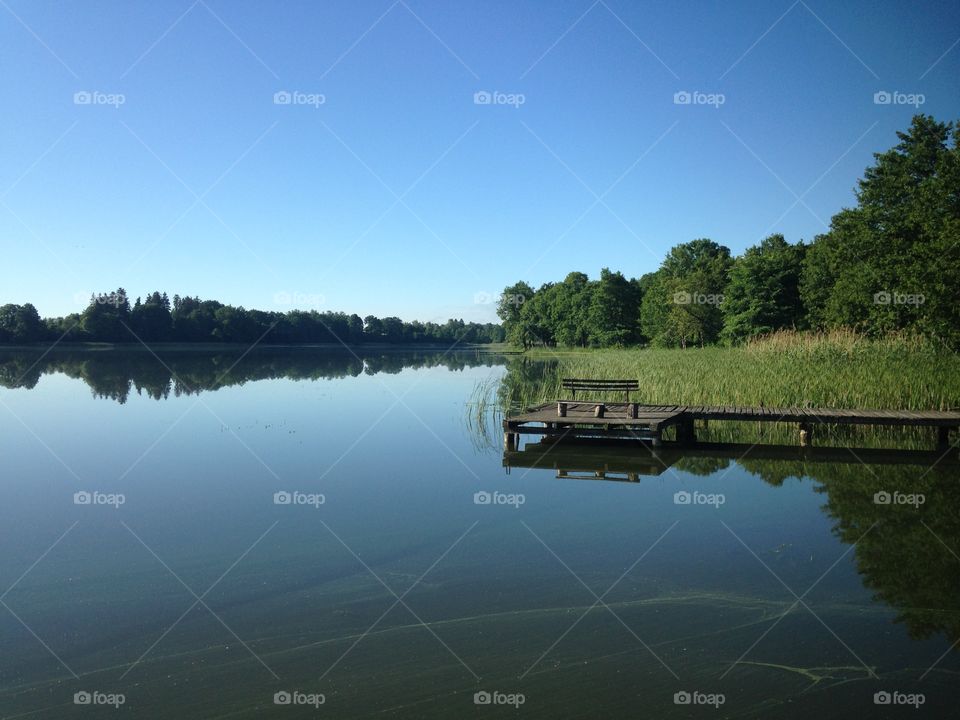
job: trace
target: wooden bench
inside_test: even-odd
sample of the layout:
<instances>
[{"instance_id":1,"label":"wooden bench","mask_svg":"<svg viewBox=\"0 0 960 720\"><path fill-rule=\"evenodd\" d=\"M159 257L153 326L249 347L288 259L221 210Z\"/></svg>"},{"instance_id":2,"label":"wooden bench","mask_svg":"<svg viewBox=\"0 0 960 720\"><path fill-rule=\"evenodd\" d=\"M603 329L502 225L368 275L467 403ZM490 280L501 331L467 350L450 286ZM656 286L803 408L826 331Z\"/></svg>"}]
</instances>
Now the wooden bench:
<instances>
[{"instance_id":1,"label":"wooden bench","mask_svg":"<svg viewBox=\"0 0 960 720\"><path fill-rule=\"evenodd\" d=\"M576 402L576 392L594 392L608 393L613 392L624 392L624 401L629 403L630 399L630 392L639 390L639 382L635 380L582 379L566 378L561 381L562 388L571 392L571 401L559 401L557 406L558 416L566 417L567 402ZM597 402L594 411L595 417L604 417L606 408L604 402ZM630 403L629 409L630 415L636 419L636 403Z\"/></svg>"},{"instance_id":2,"label":"wooden bench","mask_svg":"<svg viewBox=\"0 0 960 720\"><path fill-rule=\"evenodd\" d=\"M635 380L615 380L593 379L563 379L561 385L566 390L570 390L572 394L572 400L576 400L576 395L577 391L586 392L623 392L625 401L629 402L629 392L639 390L639 382Z\"/></svg>"}]
</instances>

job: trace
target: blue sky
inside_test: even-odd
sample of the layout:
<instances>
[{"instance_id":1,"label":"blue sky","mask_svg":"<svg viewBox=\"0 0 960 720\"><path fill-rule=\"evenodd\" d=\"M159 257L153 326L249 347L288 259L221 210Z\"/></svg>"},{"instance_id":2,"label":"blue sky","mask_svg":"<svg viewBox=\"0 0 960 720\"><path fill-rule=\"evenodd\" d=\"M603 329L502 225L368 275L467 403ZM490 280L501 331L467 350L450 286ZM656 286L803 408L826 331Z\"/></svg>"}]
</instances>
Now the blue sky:
<instances>
[{"instance_id":1,"label":"blue sky","mask_svg":"<svg viewBox=\"0 0 960 720\"><path fill-rule=\"evenodd\" d=\"M537 2L341 1L284 3L213 0L152 2L3 0L0 4L0 85L4 99L0 122L0 302L33 302L44 316L81 310L88 293L123 286L134 296L159 289L270 310L313 307L411 319L494 319L488 298L519 278L538 285L577 269L595 277L605 265L635 277L655 269L671 245L706 236L739 252L774 231L792 241L814 238L837 210L852 203L856 180L876 152L889 148L917 108L942 120L960 118L960 5L954 2L626 2L622 0ZM887 105L874 102L877 92L902 93ZM491 103L474 102L477 92L501 93ZM694 101L674 102L685 91Z\"/></svg>"}]
</instances>

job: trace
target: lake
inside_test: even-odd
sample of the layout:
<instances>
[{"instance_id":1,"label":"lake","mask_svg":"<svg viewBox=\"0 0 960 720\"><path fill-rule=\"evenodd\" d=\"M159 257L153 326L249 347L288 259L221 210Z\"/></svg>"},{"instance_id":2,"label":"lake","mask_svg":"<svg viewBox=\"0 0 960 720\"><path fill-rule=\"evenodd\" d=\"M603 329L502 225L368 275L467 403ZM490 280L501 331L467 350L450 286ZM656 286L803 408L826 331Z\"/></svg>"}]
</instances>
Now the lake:
<instances>
[{"instance_id":1,"label":"lake","mask_svg":"<svg viewBox=\"0 0 960 720\"><path fill-rule=\"evenodd\" d=\"M0 454L3 483L0 571L0 716L65 719L115 713L142 718L760 717L951 717L960 696L960 577L960 488L956 458L913 454L803 454L742 446L683 452L528 444L506 458L495 416L476 418L476 389L518 370L515 359L470 353L321 350L101 351L0 351Z\"/></svg>"}]
</instances>

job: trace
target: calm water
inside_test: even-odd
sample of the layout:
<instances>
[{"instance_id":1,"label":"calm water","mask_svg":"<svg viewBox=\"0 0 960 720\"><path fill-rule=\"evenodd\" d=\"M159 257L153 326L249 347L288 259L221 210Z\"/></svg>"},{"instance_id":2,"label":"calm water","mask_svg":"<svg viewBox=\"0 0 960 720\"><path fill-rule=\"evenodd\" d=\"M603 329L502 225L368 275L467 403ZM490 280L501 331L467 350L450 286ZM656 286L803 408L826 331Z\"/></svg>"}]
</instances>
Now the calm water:
<instances>
[{"instance_id":1,"label":"calm water","mask_svg":"<svg viewBox=\"0 0 960 720\"><path fill-rule=\"evenodd\" d=\"M4 500L0 508L0 716L52 718L123 715L147 718L382 717L688 718L951 717L960 698L960 655L949 648L960 636L960 489L956 464L921 459L898 465L875 458L766 458L733 450L688 455L556 450L530 444L511 458L466 420L473 388L507 371L496 358L432 353L353 356L305 351L163 354L162 362L146 353L0 353L0 447ZM891 693L892 705L875 705L875 693ZM493 693L491 704L475 704L475 693ZM873 501L877 492L891 492L890 505ZM290 693L290 705L275 704L276 693Z\"/></svg>"}]
</instances>

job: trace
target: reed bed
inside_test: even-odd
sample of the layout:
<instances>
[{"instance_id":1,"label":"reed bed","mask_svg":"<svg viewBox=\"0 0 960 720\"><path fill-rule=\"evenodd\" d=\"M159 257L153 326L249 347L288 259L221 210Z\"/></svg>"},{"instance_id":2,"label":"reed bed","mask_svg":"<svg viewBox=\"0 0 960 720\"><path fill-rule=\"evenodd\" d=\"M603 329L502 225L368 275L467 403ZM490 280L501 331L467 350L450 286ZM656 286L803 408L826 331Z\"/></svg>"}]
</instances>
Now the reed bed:
<instances>
[{"instance_id":1,"label":"reed bed","mask_svg":"<svg viewBox=\"0 0 960 720\"><path fill-rule=\"evenodd\" d=\"M740 348L716 347L684 349L621 349L574 351L535 350L512 362L497 392L497 402L504 411L554 399L564 395L559 382L566 377L637 379L641 383L637 401L653 404L722 405L896 409L948 409L960 407L960 356L921 338L902 334L874 340L847 330L821 334L781 332L762 337Z\"/></svg>"}]
</instances>

